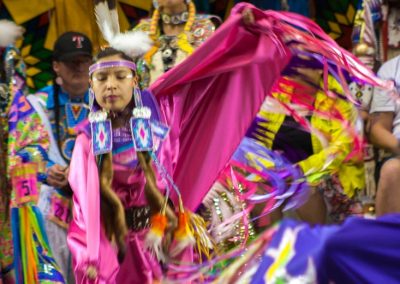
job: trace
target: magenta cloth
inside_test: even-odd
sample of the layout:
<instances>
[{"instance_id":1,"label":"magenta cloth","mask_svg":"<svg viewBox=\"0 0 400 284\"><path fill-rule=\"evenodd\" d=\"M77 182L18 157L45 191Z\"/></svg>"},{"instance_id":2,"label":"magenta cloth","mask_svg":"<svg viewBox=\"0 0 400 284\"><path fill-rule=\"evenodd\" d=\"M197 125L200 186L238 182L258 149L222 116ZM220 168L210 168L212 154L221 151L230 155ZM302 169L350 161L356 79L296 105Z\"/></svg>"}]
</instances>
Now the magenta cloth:
<instances>
[{"instance_id":1,"label":"magenta cloth","mask_svg":"<svg viewBox=\"0 0 400 284\"><path fill-rule=\"evenodd\" d=\"M116 279L116 283L153 283L154 279L161 279L162 275L160 264L150 252L143 247L148 229L137 232L129 231L127 243L127 248L125 256ZM136 161L137 157L133 148L130 148L117 155L113 155L113 170L114 174L112 184L112 188L117 194L125 208L148 205L144 192L145 180L144 174L140 167L130 168L132 158ZM158 175L157 180L158 187L163 191L163 186ZM127 164L127 166L122 165Z\"/></svg>"},{"instance_id":2,"label":"magenta cloth","mask_svg":"<svg viewBox=\"0 0 400 284\"><path fill-rule=\"evenodd\" d=\"M125 257L120 267L120 270L118 274L116 279L116 283L121 284L125 283L127 284L132 283L149 284L153 283L155 279L161 279L162 273L160 265L156 259L152 256L150 252L144 248L144 241L148 230L143 230L139 232L134 232L130 231L128 235L128 245Z\"/></svg>"},{"instance_id":3,"label":"magenta cloth","mask_svg":"<svg viewBox=\"0 0 400 284\"><path fill-rule=\"evenodd\" d=\"M170 127L170 133L161 150L161 160L173 177L182 194L184 205L192 210L196 209L237 148L271 88L290 58L290 53L278 39L269 34L271 22L262 18L255 26L246 28L242 22L241 11L246 7L255 7L241 4L236 6L228 20L201 46L190 57L158 79L150 88L159 102L163 118ZM262 17L262 11L254 9L255 17ZM163 151L165 146L173 151Z\"/></svg>"},{"instance_id":4,"label":"magenta cloth","mask_svg":"<svg viewBox=\"0 0 400 284\"><path fill-rule=\"evenodd\" d=\"M87 133L82 133L77 138L71 162L69 179L70 185L74 192L74 217L69 228L68 241L73 257L75 275L77 283L91 283L84 274L88 265L92 264L98 269L99 277L94 283L152 283L154 279L160 279L162 275L160 265L150 252L144 249L144 242L147 230L137 232L129 231L127 243L127 250L123 263L119 266L116 254L116 250L107 239L101 226L99 196L100 190L99 186L98 171L94 155L90 147L91 143ZM147 205L144 193L144 187L145 181L143 173L139 168L131 168L123 166L120 159L124 157L124 162L130 163L126 158L135 159L136 155L132 148L128 148L123 155L117 155L113 157L113 166L114 174L111 188L116 192L125 208Z\"/></svg>"},{"instance_id":5,"label":"magenta cloth","mask_svg":"<svg viewBox=\"0 0 400 284\"><path fill-rule=\"evenodd\" d=\"M73 201L73 219L71 222L68 233L68 245L73 256L73 261L75 277L78 284L83 283L115 283L115 279L119 268L115 249L107 239L104 232L101 228L100 213L100 195L98 171L95 158L90 145L90 139L83 133L77 137L70 166L69 181L70 185L74 192ZM94 265L98 270L98 278L94 281L90 281L85 274L88 265Z\"/></svg>"},{"instance_id":6,"label":"magenta cloth","mask_svg":"<svg viewBox=\"0 0 400 284\"><path fill-rule=\"evenodd\" d=\"M98 170L91 146L91 128L87 119L76 128L79 133L70 166L69 182L74 194L73 200L74 204L74 213L68 236L68 244L72 252L75 276L78 283L91 283L85 275L88 265L94 265L99 272L99 276L94 283L153 283L155 279L160 279L162 275L160 264L151 253L144 248L145 237L148 230L143 230L139 232L129 231L127 239L127 246L124 260L120 265L116 258L117 251L107 239L103 231L100 218L99 176ZM145 180L144 173L138 165L137 156L133 146L130 129L128 125L113 130L113 153L112 157L113 171L112 189L117 194L125 209L148 205L144 192ZM149 92L142 92L143 104L152 110L152 119L159 121L159 111L154 98ZM156 174L158 188L163 192L165 184L162 183L160 176ZM160 146L160 141L156 137L155 144Z\"/></svg>"},{"instance_id":7,"label":"magenta cloth","mask_svg":"<svg viewBox=\"0 0 400 284\"><path fill-rule=\"evenodd\" d=\"M175 182L180 189L185 206L192 210L196 209L239 145L265 98L270 92L275 81L281 76L281 72L291 59L292 52L302 54L302 49L292 46L290 51L283 40L301 42L308 53L318 55L322 61L329 61L335 68L331 70L342 84L344 89L347 89L343 71L351 77L355 77L360 81L390 89L390 84L379 79L353 55L339 47L316 23L300 15L288 12L262 11L247 3L240 3L232 9L230 17L214 34L189 57L180 64L163 75L149 89L158 100L164 122L170 126L168 140L164 141L160 159L172 175ZM252 10L255 20L254 24L244 26L241 13L247 8ZM346 92L347 98L352 101L350 92Z\"/></svg>"}]
</instances>

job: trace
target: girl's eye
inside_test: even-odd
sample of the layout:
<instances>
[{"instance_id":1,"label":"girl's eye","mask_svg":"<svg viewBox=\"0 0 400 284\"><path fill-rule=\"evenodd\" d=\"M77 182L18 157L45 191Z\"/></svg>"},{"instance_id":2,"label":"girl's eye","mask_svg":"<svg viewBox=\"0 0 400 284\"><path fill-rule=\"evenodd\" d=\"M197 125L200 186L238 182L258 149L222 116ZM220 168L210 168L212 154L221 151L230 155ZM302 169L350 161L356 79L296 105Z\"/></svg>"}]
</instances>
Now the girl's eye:
<instances>
[{"instance_id":1,"label":"girl's eye","mask_svg":"<svg viewBox=\"0 0 400 284\"><path fill-rule=\"evenodd\" d=\"M93 78L97 81L104 81L108 78L105 76L103 76L99 75L101 76L96 76Z\"/></svg>"},{"instance_id":2,"label":"girl's eye","mask_svg":"<svg viewBox=\"0 0 400 284\"><path fill-rule=\"evenodd\" d=\"M94 75L93 79L96 81L104 82L108 80L109 78L110 75L112 79L113 78L117 80L122 80L120 81L130 78L134 77L132 75L132 74L127 73L123 72L119 73L109 74L98 74Z\"/></svg>"},{"instance_id":3,"label":"girl's eye","mask_svg":"<svg viewBox=\"0 0 400 284\"><path fill-rule=\"evenodd\" d=\"M116 77L117 79L122 80L134 77L131 75L133 74L127 73L119 73L121 74L117 74Z\"/></svg>"}]
</instances>

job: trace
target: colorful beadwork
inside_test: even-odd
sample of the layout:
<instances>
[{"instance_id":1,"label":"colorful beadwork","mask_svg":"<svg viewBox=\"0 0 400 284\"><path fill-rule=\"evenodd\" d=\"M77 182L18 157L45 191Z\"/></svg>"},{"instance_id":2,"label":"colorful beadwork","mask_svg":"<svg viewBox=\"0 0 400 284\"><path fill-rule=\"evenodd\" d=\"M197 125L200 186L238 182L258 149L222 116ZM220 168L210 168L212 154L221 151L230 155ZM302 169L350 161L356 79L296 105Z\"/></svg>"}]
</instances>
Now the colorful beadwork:
<instances>
[{"instance_id":1,"label":"colorful beadwork","mask_svg":"<svg viewBox=\"0 0 400 284\"><path fill-rule=\"evenodd\" d=\"M111 136L112 131L111 120L107 120L103 121L99 121L93 122L91 124L93 153L96 155L111 152L112 148L112 134Z\"/></svg>"},{"instance_id":2,"label":"colorful beadwork","mask_svg":"<svg viewBox=\"0 0 400 284\"><path fill-rule=\"evenodd\" d=\"M76 135L75 132L75 128L81 121L87 117L89 111L88 107L84 104L80 103L66 103L65 108L66 120L68 128L68 133L71 135Z\"/></svg>"},{"instance_id":3,"label":"colorful beadwork","mask_svg":"<svg viewBox=\"0 0 400 284\"><path fill-rule=\"evenodd\" d=\"M150 122L148 119L140 118L131 118L130 122L131 126L133 142L134 142L135 150L139 152L142 151L152 151L153 149L153 138L151 129Z\"/></svg>"}]
</instances>

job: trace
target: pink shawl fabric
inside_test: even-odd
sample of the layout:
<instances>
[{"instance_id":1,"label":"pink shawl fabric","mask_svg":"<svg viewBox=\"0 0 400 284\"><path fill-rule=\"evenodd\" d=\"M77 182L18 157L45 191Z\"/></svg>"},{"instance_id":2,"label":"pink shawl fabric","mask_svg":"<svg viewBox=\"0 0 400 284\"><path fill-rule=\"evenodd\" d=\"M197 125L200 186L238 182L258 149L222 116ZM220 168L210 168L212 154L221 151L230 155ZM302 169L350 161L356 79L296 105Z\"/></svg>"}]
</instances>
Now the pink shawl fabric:
<instances>
[{"instance_id":1,"label":"pink shawl fabric","mask_svg":"<svg viewBox=\"0 0 400 284\"><path fill-rule=\"evenodd\" d=\"M241 11L251 5L237 5L227 21L191 56L182 63L159 78L150 88L159 102L163 117L171 129L161 151L161 160L173 177L181 192L185 206L192 210L196 209L238 146L268 93L290 58L290 52L274 37L267 33L271 24L268 20L262 20L252 27L245 27L242 22ZM261 10L253 10L260 15ZM172 149L172 151L162 151L166 149Z\"/></svg>"},{"instance_id":2,"label":"pink shawl fabric","mask_svg":"<svg viewBox=\"0 0 400 284\"><path fill-rule=\"evenodd\" d=\"M91 147L91 143L86 134L82 133L77 138L72 157L70 166L69 181L70 185L74 192L73 201L73 219L70 225L68 235L68 245L73 256L75 277L78 284L89 283L94 283L98 284L103 283L114 284L119 267L115 249L107 239L104 232L101 227L100 214L100 193L98 169L96 163ZM98 270L98 276L95 281L91 281L87 278L85 273L88 265L94 265Z\"/></svg>"}]
</instances>

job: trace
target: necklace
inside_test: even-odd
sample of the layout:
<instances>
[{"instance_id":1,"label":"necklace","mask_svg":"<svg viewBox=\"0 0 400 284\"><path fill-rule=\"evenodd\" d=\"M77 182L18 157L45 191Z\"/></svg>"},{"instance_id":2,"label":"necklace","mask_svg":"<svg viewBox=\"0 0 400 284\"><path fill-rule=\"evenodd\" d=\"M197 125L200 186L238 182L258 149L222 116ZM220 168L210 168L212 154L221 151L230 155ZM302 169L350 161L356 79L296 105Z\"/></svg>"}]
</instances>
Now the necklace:
<instances>
[{"instance_id":1,"label":"necklace","mask_svg":"<svg viewBox=\"0 0 400 284\"><path fill-rule=\"evenodd\" d=\"M86 119L89 113L89 108L86 104L77 102L69 102L65 104L65 112L67 128L67 131L69 135L67 139L61 143L61 152L64 158L69 162L72 156L72 151L75 143L76 133L76 126L85 119Z\"/></svg>"},{"instance_id":2,"label":"necklace","mask_svg":"<svg viewBox=\"0 0 400 284\"><path fill-rule=\"evenodd\" d=\"M164 35L160 37L160 49L162 53L162 57L164 72L166 72L170 69L175 65L176 54L178 49L177 40L176 36L168 36Z\"/></svg>"},{"instance_id":3,"label":"necklace","mask_svg":"<svg viewBox=\"0 0 400 284\"><path fill-rule=\"evenodd\" d=\"M89 110L88 106L86 104L82 103L72 102L67 102L65 106L66 121L67 123L68 131L71 135L75 135L75 127L88 116Z\"/></svg>"},{"instance_id":4,"label":"necklace","mask_svg":"<svg viewBox=\"0 0 400 284\"><path fill-rule=\"evenodd\" d=\"M164 24L173 25L179 25L187 22L189 17L189 15L188 11L186 11L176 14L169 15L165 13L161 13L161 19Z\"/></svg>"}]
</instances>

